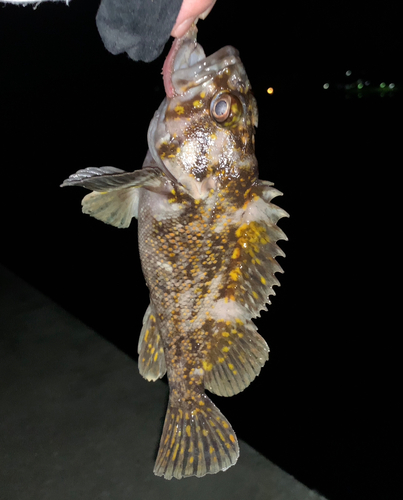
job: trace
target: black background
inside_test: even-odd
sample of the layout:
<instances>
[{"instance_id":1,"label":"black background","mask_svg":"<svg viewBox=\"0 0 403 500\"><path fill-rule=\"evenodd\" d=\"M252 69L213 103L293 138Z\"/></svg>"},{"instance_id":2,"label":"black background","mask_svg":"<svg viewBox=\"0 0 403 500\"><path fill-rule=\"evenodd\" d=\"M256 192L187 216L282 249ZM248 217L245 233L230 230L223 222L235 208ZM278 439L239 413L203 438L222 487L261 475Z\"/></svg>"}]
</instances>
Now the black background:
<instances>
[{"instance_id":1,"label":"black background","mask_svg":"<svg viewBox=\"0 0 403 500\"><path fill-rule=\"evenodd\" d=\"M228 43L238 47L259 105L260 119L256 142L261 178L271 180L285 195L276 202L292 216L279 223L290 239L281 244L288 257L280 261L285 271L271 307L256 323L271 348L270 360L252 386L235 398L213 398L241 438L305 484L331 499L402 499L397 487L402 465L398 401L401 397L399 342L401 336L399 256L401 245L400 184L402 128L401 123L402 43L398 2L367 5L363 2L243 3L219 0L207 20L199 23L199 40L208 55ZM140 168L147 149L147 126L164 95L160 68L169 49L154 63L134 62L124 55L114 57L106 51L95 27L96 1L73 0L70 5L43 4L36 7L0 6L1 262L136 359L137 341L149 296L141 272L137 246L137 224L122 232L81 214L80 202L85 190L59 188L61 181L81 167L111 165L128 170ZM346 83L345 70L352 70L351 81L361 77L378 86L381 81L397 83L395 95L348 96L344 89L324 91L323 82ZM270 85L275 89L272 96L265 91Z\"/></svg>"}]
</instances>

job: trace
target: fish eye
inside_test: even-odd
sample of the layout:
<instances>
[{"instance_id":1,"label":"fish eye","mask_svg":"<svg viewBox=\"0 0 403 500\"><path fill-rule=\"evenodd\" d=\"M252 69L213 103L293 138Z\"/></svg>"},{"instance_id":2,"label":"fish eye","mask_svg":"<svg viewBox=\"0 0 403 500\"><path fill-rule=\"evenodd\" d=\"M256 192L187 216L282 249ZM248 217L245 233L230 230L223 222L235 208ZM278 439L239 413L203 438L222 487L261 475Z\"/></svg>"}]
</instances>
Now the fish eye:
<instances>
[{"instance_id":1,"label":"fish eye","mask_svg":"<svg viewBox=\"0 0 403 500\"><path fill-rule=\"evenodd\" d=\"M224 94L220 96L214 101L213 100L211 112L215 120L220 123L224 122L228 117L230 113L231 109L231 99L229 94Z\"/></svg>"},{"instance_id":2,"label":"fish eye","mask_svg":"<svg viewBox=\"0 0 403 500\"><path fill-rule=\"evenodd\" d=\"M238 121L242 113L243 108L241 103L239 99L234 95L227 92L223 92L214 98L211 103L210 110L212 116L217 123L221 124L226 127L231 127L235 125Z\"/></svg>"}]
</instances>

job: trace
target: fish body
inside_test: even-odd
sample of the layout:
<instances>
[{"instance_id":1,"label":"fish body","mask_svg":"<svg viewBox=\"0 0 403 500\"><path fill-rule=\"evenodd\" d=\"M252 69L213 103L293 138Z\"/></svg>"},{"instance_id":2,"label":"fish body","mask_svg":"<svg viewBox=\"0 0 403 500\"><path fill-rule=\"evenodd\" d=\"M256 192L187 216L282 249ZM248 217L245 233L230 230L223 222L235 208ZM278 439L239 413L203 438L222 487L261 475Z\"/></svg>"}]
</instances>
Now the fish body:
<instances>
[{"instance_id":1,"label":"fish body","mask_svg":"<svg viewBox=\"0 0 403 500\"><path fill-rule=\"evenodd\" d=\"M169 402L154 473L168 479L204 475L226 469L235 463L239 454L237 438L229 422L207 396L205 390L223 396L231 396L244 390L258 374L268 358L269 348L251 320L263 309L278 282L274 273L283 271L275 258L283 253L275 242L286 237L276 224L286 213L270 202L279 193L270 182L259 180L254 149L254 130L257 125L257 108L247 76L236 49L227 46L207 58L196 40L196 28L192 27L184 38L175 41L164 67L164 81L167 95L150 124L148 135L149 149L141 171L126 172L110 167L84 169L71 176L62 185L79 185L92 190L83 200L83 211L103 221L119 227L128 227L133 216L138 218L139 245L142 268L150 294L150 304L145 315L139 342L139 371L148 380L157 380L167 373L170 390Z\"/></svg>"}]
</instances>

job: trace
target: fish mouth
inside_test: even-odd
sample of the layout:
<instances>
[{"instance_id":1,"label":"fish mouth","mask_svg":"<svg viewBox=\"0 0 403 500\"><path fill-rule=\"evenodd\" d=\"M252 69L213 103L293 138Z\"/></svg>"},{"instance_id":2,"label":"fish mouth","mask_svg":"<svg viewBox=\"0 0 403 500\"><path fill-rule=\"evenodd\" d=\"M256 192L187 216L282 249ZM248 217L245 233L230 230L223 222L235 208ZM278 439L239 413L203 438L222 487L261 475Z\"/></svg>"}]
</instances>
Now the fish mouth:
<instances>
[{"instance_id":1,"label":"fish mouth","mask_svg":"<svg viewBox=\"0 0 403 500\"><path fill-rule=\"evenodd\" d=\"M175 39L172 45L171 49L166 58L163 67L163 78L165 90L167 97L171 98L180 93L173 80L173 75L179 70L188 69L206 57L203 49L200 44L197 43L197 28L194 23L183 37Z\"/></svg>"},{"instance_id":2,"label":"fish mouth","mask_svg":"<svg viewBox=\"0 0 403 500\"><path fill-rule=\"evenodd\" d=\"M186 34L182 38L175 39L163 65L163 78L166 95L168 99L178 96L183 95L192 88L197 87L214 78L217 73L226 67L240 63L239 54L237 50L231 46L226 46L211 55L207 57L202 47L197 41L197 27L193 24Z\"/></svg>"}]
</instances>

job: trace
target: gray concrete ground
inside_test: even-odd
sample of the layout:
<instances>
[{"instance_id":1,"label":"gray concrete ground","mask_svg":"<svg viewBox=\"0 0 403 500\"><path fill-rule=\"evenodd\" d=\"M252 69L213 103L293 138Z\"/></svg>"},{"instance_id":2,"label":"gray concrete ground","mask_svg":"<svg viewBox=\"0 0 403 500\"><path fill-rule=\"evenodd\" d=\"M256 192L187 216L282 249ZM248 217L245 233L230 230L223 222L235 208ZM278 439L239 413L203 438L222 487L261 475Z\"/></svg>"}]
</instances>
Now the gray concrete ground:
<instances>
[{"instance_id":1,"label":"gray concrete ground","mask_svg":"<svg viewBox=\"0 0 403 500\"><path fill-rule=\"evenodd\" d=\"M49 299L4 268L0 266L0 500L89 500L102 499L125 500L183 499L280 500L318 500L322 498L262 456L244 442L240 443L241 455L237 465L225 472L199 479L195 478L167 481L153 475L152 471L167 400L167 386L161 382L149 383L142 379L133 360L98 335Z\"/></svg>"}]
</instances>

